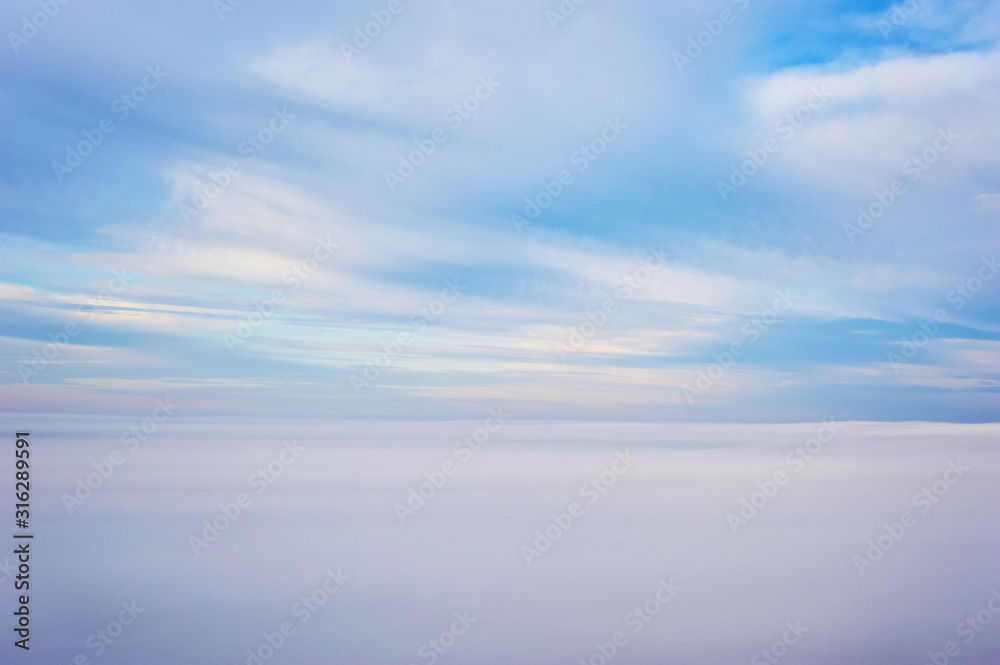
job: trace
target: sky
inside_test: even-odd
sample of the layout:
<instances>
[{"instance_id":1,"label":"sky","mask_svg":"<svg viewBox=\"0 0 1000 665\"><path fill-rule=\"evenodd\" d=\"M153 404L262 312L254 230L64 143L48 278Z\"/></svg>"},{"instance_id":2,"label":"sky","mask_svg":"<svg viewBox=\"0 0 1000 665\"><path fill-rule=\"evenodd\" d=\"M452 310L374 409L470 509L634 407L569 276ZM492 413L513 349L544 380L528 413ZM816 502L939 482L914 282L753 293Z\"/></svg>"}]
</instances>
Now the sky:
<instances>
[{"instance_id":1,"label":"sky","mask_svg":"<svg viewBox=\"0 0 1000 665\"><path fill-rule=\"evenodd\" d=\"M4 2L0 20L8 32L0 72L0 208L2 396L10 411L123 414L167 395L205 416L237 413L411 420L471 417L498 404L533 419L743 422L807 422L830 416L848 420L974 422L995 421L1000 351L997 320L998 96L1000 6L986 2L620 2L401 2L397 4L292 2L275 12L252 2L60 3L49 18L32 2Z\"/></svg>"},{"instance_id":2,"label":"sky","mask_svg":"<svg viewBox=\"0 0 1000 665\"><path fill-rule=\"evenodd\" d=\"M997 527L1000 352L998 221L1000 214L1000 2L449 0L347 2L3 0L0 9L0 419L5 460L18 432L31 432L32 652L13 646L10 620L0 621L0 661L20 663L250 665L400 664L995 665L1000 648L1000 531ZM4 617L19 602L9 548L0 549L0 604ZM0 462L1 511L14 510L14 465Z\"/></svg>"}]
</instances>

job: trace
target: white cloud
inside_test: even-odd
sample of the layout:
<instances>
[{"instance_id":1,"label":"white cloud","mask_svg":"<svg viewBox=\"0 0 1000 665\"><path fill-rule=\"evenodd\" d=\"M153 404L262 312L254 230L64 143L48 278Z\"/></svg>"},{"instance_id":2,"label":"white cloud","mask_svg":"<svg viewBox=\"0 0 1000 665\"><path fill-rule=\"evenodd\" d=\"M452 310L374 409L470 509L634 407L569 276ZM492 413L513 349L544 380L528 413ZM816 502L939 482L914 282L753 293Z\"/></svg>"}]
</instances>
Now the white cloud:
<instances>
[{"instance_id":1,"label":"white cloud","mask_svg":"<svg viewBox=\"0 0 1000 665\"><path fill-rule=\"evenodd\" d=\"M939 129L951 126L959 137L944 163L944 169L958 173L975 166L997 166L1000 143L1000 129L995 121L995 112L1000 96L1000 51L898 57L845 70L828 67L794 67L758 80L749 89L746 100L758 119L754 122L769 125L778 121L784 113L805 101L811 88L823 87L830 91L831 99L791 138L777 162L798 179L808 179L823 187L865 191L881 185L889 178L900 177L900 168L907 159L932 145Z\"/></svg>"}]
</instances>

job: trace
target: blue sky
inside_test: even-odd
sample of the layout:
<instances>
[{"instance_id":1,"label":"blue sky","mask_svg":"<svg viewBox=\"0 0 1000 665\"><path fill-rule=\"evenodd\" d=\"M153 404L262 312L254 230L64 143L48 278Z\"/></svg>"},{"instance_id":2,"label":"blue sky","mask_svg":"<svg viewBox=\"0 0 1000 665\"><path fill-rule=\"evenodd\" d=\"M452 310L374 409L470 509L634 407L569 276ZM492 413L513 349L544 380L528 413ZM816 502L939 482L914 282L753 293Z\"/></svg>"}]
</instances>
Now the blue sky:
<instances>
[{"instance_id":1,"label":"blue sky","mask_svg":"<svg viewBox=\"0 0 1000 665\"><path fill-rule=\"evenodd\" d=\"M996 519L1000 310L997 218L1000 213L1000 2L883 2L514 0L317 2L8 0L0 10L0 380L1 420L31 433L34 657L42 662L252 663L303 597L341 569L349 580L268 663L428 663L422 650L464 610L479 621L439 663L602 663L600 651L667 579L682 589L655 621L630 637L615 662L758 663L796 621L810 628L780 665L918 665L963 636L954 626L1000 598ZM961 644L962 665L991 665L1000 649L994 624ZM91 642L131 602L145 613L105 650ZM9 564L0 554L0 605L15 603ZM0 491L13 491L14 477L0 473Z\"/></svg>"},{"instance_id":2,"label":"blue sky","mask_svg":"<svg viewBox=\"0 0 1000 665\"><path fill-rule=\"evenodd\" d=\"M995 120L1000 80L1000 7L986 2L908 4L827 2L583 3L565 21L551 22L557 2L402 2L394 15L381 4L286 3L279 13L248 1L223 14L209 2L143 6L69 2L29 38L7 38L0 71L0 189L3 402L21 411L120 413L167 393L205 415L252 413L390 418L464 417L501 404L529 418L685 421L929 420L975 422L996 420L1000 358L996 269L1000 127ZM560 179L566 180L539 216L517 230L511 219ZM0 22L16 34L38 5L11 1L0 10ZM365 47L344 53L374 12L386 23ZM413 154L420 164L392 189L385 177ZM885 212L858 233L858 207L878 211L892 196ZM261 307L268 312L245 338L232 338ZM778 292L792 294L792 307L770 314ZM614 309L599 326L587 318L610 301ZM195 210L213 177L226 184ZM670 256L646 274L651 248ZM585 341L560 358L575 329ZM744 348L730 364L724 354L737 342ZM396 355L383 348L409 333Z\"/></svg>"}]
</instances>

